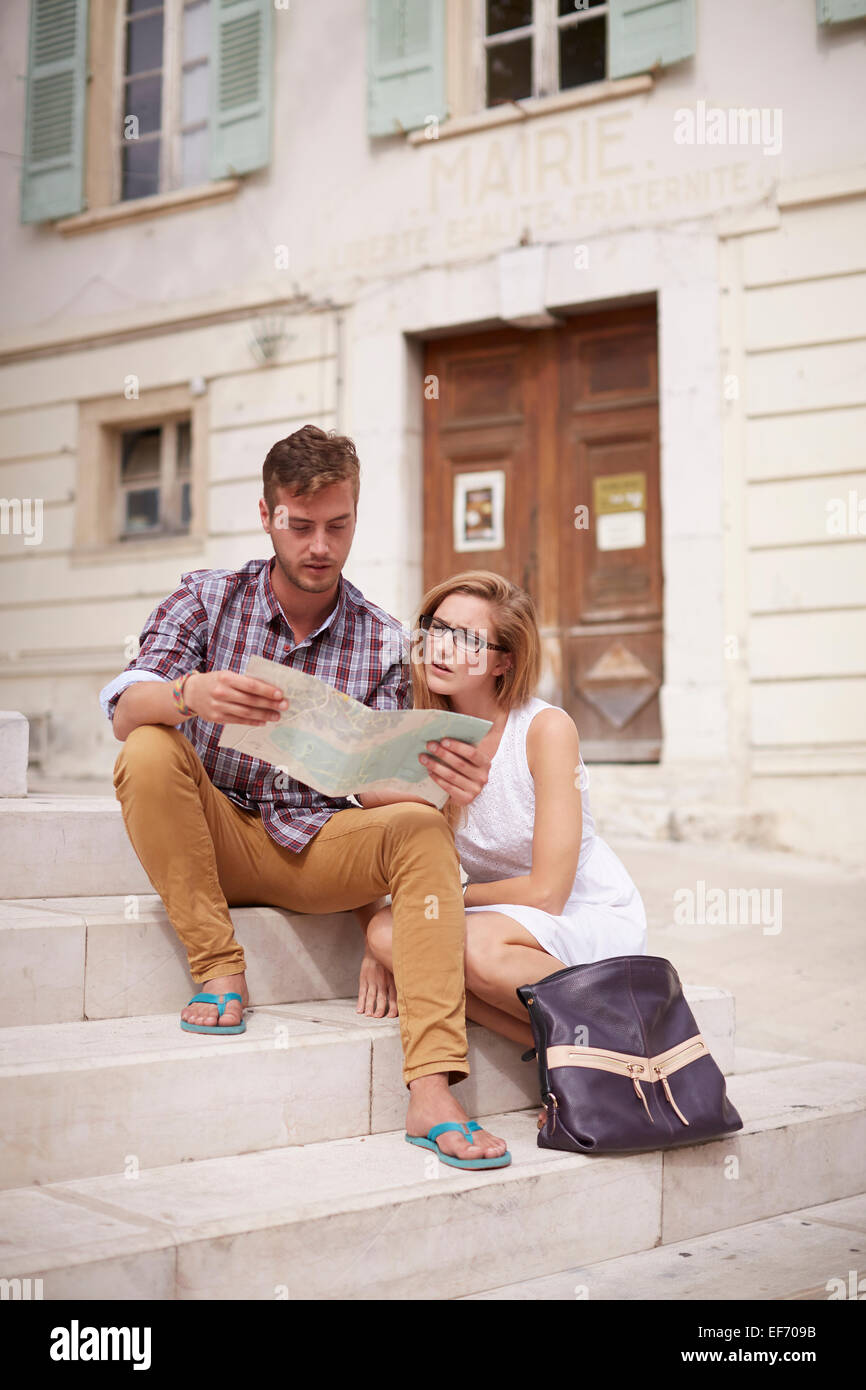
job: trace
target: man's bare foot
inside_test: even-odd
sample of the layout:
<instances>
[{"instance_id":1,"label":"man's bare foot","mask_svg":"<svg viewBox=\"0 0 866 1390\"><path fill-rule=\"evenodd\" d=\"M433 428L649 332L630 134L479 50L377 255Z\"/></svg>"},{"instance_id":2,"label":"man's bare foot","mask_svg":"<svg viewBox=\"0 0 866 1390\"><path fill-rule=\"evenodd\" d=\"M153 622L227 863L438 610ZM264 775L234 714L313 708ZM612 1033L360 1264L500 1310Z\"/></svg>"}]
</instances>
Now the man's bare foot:
<instances>
[{"instance_id":1,"label":"man's bare foot","mask_svg":"<svg viewBox=\"0 0 866 1390\"><path fill-rule=\"evenodd\" d=\"M181 1011L181 1019L189 1023L208 1026L229 1026L238 1025L242 1020L243 1008L248 1005L249 997L244 974L235 974L223 977L214 977L195 987L194 993L210 993L218 997L228 993L236 993L241 995L242 1003L235 1000L228 1000L221 1018L216 1004L199 1003L188 1005Z\"/></svg>"},{"instance_id":2,"label":"man's bare foot","mask_svg":"<svg viewBox=\"0 0 866 1390\"><path fill-rule=\"evenodd\" d=\"M465 1124L470 1118L451 1092L446 1073L437 1073L417 1078L410 1083L410 1098L405 1130L409 1135L426 1137L430 1128L440 1123L451 1121ZM460 1158L488 1158L501 1157L507 1150L506 1141L482 1129L472 1132L474 1142L470 1142L456 1130L444 1131L435 1142L442 1152Z\"/></svg>"},{"instance_id":3,"label":"man's bare foot","mask_svg":"<svg viewBox=\"0 0 866 1390\"><path fill-rule=\"evenodd\" d=\"M543 1107L538 1111L537 1122L537 1128L542 1128L547 1118L547 1110Z\"/></svg>"}]
</instances>

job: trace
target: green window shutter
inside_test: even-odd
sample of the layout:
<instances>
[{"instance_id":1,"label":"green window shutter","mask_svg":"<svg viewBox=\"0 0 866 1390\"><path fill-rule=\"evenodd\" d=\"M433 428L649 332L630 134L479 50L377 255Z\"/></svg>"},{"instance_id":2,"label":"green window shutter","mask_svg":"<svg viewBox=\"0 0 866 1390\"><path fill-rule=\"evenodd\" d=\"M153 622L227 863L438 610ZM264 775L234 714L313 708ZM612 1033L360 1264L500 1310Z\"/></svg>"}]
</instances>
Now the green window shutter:
<instances>
[{"instance_id":1,"label":"green window shutter","mask_svg":"<svg viewBox=\"0 0 866 1390\"><path fill-rule=\"evenodd\" d=\"M88 0L31 0L24 149L22 171L20 220L26 224L75 214L83 208L83 179Z\"/></svg>"},{"instance_id":2,"label":"green window shutter","mask_svg":"<svg viewBox=\"0 0 866 1390\"><path fill-rule=\"evenodd\" d=\"M694 54L695 48L695 0L609 0L609 77L616 78L647 72L656 66L668 66Z\"/></svg>"},{"instance_id":3,"label":"green window shutter","mask_svg":"<svg viewBox=\"0 0 866 1390\"><path fill-rule=\"evenodd\" d=\"M371 136L390 135L423 127L429 117L445 119L445 0L368 0L368 132Z\"/></svg>"},{"instance_id":4,"label":"green window shutter","mask_svg":"<svg viewBox=\"0 0 866 1390\"><path fill-rule=\"evenodd\" d=\"M212 42L210 142L210 175L215 179L245 173L269 164L271 143L272 39L273 0L210 0L213 19Z\"/></svg>"},{"instance_id":5,"label":"green window shutter","mask_svg":"<svg viewBox=\"0 0 866 1390\"><path fill-rule=\"evenodd\" d=\"M866 0L816 0L817 6L817 23L822 24L830 24L844 22L866 16Z\"/></svg>"}]
</instances>

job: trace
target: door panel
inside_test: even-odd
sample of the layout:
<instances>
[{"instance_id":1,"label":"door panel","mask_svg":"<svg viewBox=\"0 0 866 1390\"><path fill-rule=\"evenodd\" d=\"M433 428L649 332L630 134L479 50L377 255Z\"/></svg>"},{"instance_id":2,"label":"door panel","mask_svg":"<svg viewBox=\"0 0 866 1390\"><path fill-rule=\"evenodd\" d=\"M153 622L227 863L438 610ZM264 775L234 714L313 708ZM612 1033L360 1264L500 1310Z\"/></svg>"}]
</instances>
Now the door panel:
<instances>
[{"instance_id":1,"label":"door panel","mask_svg":"<svg viewBox=\"0 0 866 1390\"><path fill-rule=\"evenodd\" d=\"M661 735L658 693L662 680L662 589L655 309L649 307L571 319L560 332L559 477L570 506L571 528L560 531L559 621L562 645L562 703L576 720L586 760L649 761L660 757Z\"/></svg>"},{"instance_id":2,"label":"door panel","mask_svg":"<svg viewBox=\"0 0 866 1390\"><path fill-rule=\"evenodd\" d=\"M563 514L571 526L561 538L563 567L560 612L563 625L661 616L660 517L656 462L658 450L656 409L642 407L565 421L561 437L561 479L564 489ZM586 516L574 511L585 506Z\"/></svg>"},{"instance_id":3,"label":"door panel","mask_svg":"<svg viewBox=\"0 0 866 1390\"><path fill-rule=\"evenodd\" d=\"M639 309L612 311L602 315L584 315L568 320L560 329L554 330L561 338L562 396L572 409L621 408L626 401L633 404L654 402L657 397L657 364L655 306L646 306Z\"/></svg>"},{"instance_id":4,"label":"door panel","mask_svg":"<svg viewBox=\"0 0 866 1390\"><path fill-rule=\"evenodd\" d=\"M428 344L424 378L438 382L439 399L425 402L425 518L424 589L457 572L478 568L491 569L532 590L536 522L532 459L536 428L536 386L532 369L526 363L527 336L516 331L481 335ZM483 477L473 490L477 497L478 524L467 533L455 526L454 507L455 485L462 475L501 473L504 486L504 543L487 538L486 485ZM473 536L481 541L473 547Z\"/></svg>"},{"instance_id":5,"label":"door panel","mask_svg":"<svg viewBox=\"0 0 866 1390\"><path fill-rule=\"evenodd\" d=\"M536 331L505 330L438 340L426 348L425 375L438 381L439 399L425 403L425 588L464 569L492 569L529 590L537 607L547 669L554 674L551 700L567 709L577 724L586 761L652 761L660 756L661 738L658 693L662 680L663 612L655 306L576 316L555 328ZM461 527L456 535L454 489L467 474L477 475L460 510ZM499 478L504 484L504 535L496 535L494 495Z\"/></svg>"}]
</instances>

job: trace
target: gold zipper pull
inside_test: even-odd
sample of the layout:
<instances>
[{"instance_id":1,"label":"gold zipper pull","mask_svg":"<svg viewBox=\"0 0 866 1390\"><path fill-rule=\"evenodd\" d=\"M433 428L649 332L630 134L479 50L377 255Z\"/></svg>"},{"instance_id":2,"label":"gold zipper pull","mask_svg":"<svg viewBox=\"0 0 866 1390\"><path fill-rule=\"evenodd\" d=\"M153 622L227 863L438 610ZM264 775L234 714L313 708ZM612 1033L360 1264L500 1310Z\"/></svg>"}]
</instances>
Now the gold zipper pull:
<instances>
[{"instance_id":1,"label":"gold zipper pull","mask_svg":"<svg viewBox=\"0 0 866 1390\"><path fill-rule=\"evenodd\" d=\"M642 1064L628 1064L628 1071L631 1075L636 1093L643 1103L645 1110L650 1120L654 1125L654 1120L649 1109L645 1095L641 1087L637 1074L643 1072L644 1068Z\"/></svg>"},{"instance_id":2,"label":"gold zipper pull","mask_svg":"<svg viewBox=\"0 0 866 1390\"><path fill-rule=\"evenodd\" d=\"M670 1089L669 1083L660 1066L656 1066L655 1070L661 1082L668 1100L683 1123L688 1126L690 1122L686 1118L678 1107Z\"/></svg>"}]
</instances>

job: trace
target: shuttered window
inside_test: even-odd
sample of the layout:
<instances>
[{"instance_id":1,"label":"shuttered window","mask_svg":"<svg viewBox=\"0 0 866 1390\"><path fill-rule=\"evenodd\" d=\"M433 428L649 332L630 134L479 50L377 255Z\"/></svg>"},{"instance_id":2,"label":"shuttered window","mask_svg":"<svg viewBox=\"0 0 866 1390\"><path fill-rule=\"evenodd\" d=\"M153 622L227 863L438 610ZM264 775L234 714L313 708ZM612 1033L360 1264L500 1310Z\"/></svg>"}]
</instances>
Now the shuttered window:
<instances>
[{"instance_id":1,"label":"shuttered window","mask_svg":"<svg viewBox=\"0 0 866 1390\"><path fill-rule=\"evenodd\" d=\"M83 161L88 5L86 0L31 0L24 153L21 188L21 221L34 222L74 214L83 207Z\"/></svg>"},{"instance_id":2,"label":"shuttered window","mask_svg":"<svg viewBox=\"0 0 866 1390\"><path fill-rule=\"evenodd\" d=\"M866 16L866 0L816 0L817 8L817 19L819 24L829 24L842 23Z\"/></svg>"},{"instance_id":3,"label":"shuttered window","mask_svg":"<svg viewBox=\"0 0 866 1390\"><path fill-rule=\"evenodd\" d=\"M483 86L478 103L489 107L548 95L607 80L642 73L680 61L694 53L694 0L472 0L479 18L481 51L477 65Z\"/></svg>"},{"instance_id":4,"label":"shuttered window","mask_svg":"<svg viewBox=\"0 0 866 1390\"><path fill-rule=\"evenodd\" d=\"M428 122L443 120L447 114L445 98L445 0L368 0L368 133L373 136L393 135L424 127Z\"/></svg>"},{"instance_id":5,"label":"shuttered window","mask_svg":"<svg viewBox=\"0 0 866 1390\"><path fill-rule=\"evenodd\" d=\"M31 0L27 101L21 195L21 221L36 222L72 215L84 209L86 102L88 76L99 83L99 110L117 115L102 122L96 147L86 153L105 173L99 206L144 198L248 172L266 165L270 159L273 44L273 0L117 0L116 64L87 73L88 0Z\"/></svg>"},{"instance_id":6,"label":"shuttered window","mask_svg":"<svg viewBox=\"0 0 866 1390\"><path fill-rule=\"evenodd\" d=\"M213 68L211 90L211 140L210 171L212 179L248 172L269 163L271 131L272 0L211 0L213 12Z\"/></svg>"},{"instance_id":7,"label":"shuttered window","mask_svg":"<svg viewBox=\"0 0 866 1390\"><path fill-rule=\"evenodd\" d=\"M691 56L695 50L695 0L609 0L610 16L610 47L609 76L614 79L652 70L656 66L665 67Z\"/></svg>"}]
</instances>

